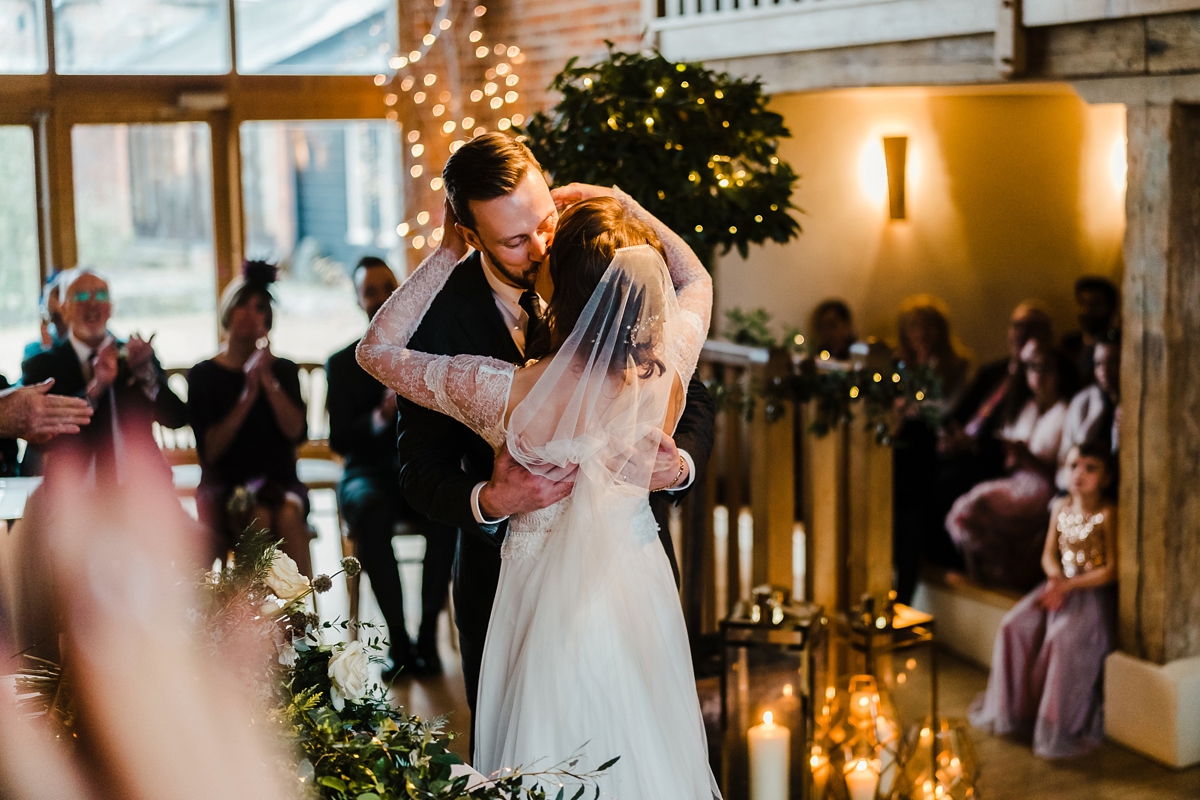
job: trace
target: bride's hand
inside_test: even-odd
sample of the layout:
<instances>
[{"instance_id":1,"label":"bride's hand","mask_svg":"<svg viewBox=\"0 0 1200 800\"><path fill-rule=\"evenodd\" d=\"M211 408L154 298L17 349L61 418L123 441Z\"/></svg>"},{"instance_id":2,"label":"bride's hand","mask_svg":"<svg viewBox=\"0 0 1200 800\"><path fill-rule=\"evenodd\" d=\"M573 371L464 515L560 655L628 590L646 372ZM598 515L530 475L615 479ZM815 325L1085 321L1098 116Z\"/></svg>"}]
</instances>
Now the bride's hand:
<instances>
[{"instance_id":1,"label":"bride's hand","mask_svg":"<svg viewBox=\"0 0 1200 800\"><path fill-rule=\"evenodd\" d=\"M551 195L557 207L560 211L569 206L580 201L603 196L610 197L614 196L613 188L580 183L571 183L565 186L555 188L551 190Z\"/></svg>"},{"instance_id":2,"label":"bride's hand","mask_svg":"<svg viewBox=\"0 0 1200 800\"><path fill-rule=\"evenodd\" d=\"M650 490L657 491L671 489L687 481L687 463L681 456L673 438L664 433L661 438L655 460L654 471L651 477Z\"/></svg>"}]
</instances>

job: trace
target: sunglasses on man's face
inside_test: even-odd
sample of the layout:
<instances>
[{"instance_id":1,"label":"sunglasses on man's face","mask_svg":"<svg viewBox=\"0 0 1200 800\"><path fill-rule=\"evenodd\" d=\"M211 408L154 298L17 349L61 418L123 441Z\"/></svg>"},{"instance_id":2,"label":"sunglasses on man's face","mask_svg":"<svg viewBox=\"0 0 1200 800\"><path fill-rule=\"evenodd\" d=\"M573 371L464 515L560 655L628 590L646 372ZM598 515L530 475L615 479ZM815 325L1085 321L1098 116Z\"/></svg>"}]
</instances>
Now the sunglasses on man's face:
<instances>
[{"instance_id":1,"label":"sunglasses on man's face","mask_svg":"<svg viewBox=\"0 0 1200 800\"><path fill-rule=\"evenodd\" d=\"M95 291L81 291L70 294L70 299L77 303L82 303L91 301L103 303L110 302L110 296L108 290L97 290Z\"/></svg>"}]
</instances>

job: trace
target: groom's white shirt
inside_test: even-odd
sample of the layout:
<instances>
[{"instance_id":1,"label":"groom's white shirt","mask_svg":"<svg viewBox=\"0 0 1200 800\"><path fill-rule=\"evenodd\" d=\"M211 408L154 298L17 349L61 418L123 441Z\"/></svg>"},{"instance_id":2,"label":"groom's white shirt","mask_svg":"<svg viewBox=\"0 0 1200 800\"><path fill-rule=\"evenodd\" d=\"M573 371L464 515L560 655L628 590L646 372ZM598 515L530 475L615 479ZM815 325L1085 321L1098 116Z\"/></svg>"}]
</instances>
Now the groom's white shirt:
<instances>
[{"instance_id":1,"label":"groom's white shirt","mask_svg":"<svg viewBox=\"0 0 1200 800\"><path fill-rule=\"evenodd\" d=\"M496 273L485 256L481 252L481 260L485 277L492 291L495 303L515 344L523 356L525 351L525 337L528 320L528 314L518 305L524 290L504 282ZM479 524L495 524L507 518L487 519L482 515L479 505L479 495L486 481L477 484L473 489L471 495L471 507L474 518ZM686 451L680 450L680 455L686 462L688 474L687 479L675 491L683 490L690 486L694 478L695 468L693 459ZM536 299L544 313L546 305L539 295Z\"/></svg>"}]
</instances>

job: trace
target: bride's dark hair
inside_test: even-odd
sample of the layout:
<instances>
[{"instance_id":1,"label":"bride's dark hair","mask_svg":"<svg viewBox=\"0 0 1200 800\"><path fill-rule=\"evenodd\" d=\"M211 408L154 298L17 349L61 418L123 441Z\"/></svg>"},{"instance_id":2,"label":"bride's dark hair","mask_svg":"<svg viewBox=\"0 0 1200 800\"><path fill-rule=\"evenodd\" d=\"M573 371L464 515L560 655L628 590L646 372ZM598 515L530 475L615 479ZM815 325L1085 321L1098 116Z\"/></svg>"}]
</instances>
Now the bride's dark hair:
<instances>
[{"instance_id":1,"label":"bride's dark hair","mask_svg":"<svg viewBox=\"0 0 1200 800\"><path fill-rule=\"evenodd\" d=\"M665 251L657 235L651 227L626 211L619 201L610 197L597 197L574 204L561 215L547 259L549 272L553 285L553 294L547 309L550 351L557 351L571 334L589 300L619 249L648 243L666 259ZM638 342L632 334L645 299L638 294L628 299L620 319L604 318L596 320L586 335L588 341L601 341L612 326L619 323L627 332L621 339L621 345L613 354L609 367L615 372L624 370L631 358L643 377L665 372L665 365L655 354L652 340ZM628 283L613 287L615 291L627 291Z\"/></svg>"}]
</instances>

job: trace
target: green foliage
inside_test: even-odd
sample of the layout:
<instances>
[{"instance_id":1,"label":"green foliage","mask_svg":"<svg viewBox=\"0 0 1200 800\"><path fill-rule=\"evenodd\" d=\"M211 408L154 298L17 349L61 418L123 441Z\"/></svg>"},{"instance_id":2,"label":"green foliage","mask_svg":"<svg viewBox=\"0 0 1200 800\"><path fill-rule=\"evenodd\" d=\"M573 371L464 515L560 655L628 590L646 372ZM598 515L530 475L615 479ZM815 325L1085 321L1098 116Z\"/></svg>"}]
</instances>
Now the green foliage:
<instances>
[{"instance_id":1,"label":"green foliage","mask_svg":"<svg viewBox=\"0 0 1200 800\"><path fill-rule=\"evenodd\" d=\"M767 385L751 385L748 392L739 386L709 382L708 387L718 409L734 405L747 420L752 419L761 400L767 420L775 422L782 414L786 403L815 403L809 432L819 437L825 436L834 428L853 419L855 405L860 406L865 428L874 432L877 443L891 446L893 431L901 413L919 417L936 427L939 423L936 401L942 397L941 378L930 368L895 365L883 373L870 369L848 370L819 370L806 366L797 374L775 379Z\"/></svg>"},{"instance_id":2,"label":"green foliage","mask_svg":"<svg viewBox=\"0 0 1200 800\"><path fill-rule=\"evenodd\" d=\"M726 338L735 343L743 345L763 347L774 347L776 342L768 327L770 319L770 314L761 308L746 313L740 308L736 307L727 310L725 314L728 325L726 332Z\"/></svg>"},{"instance_id":3,"label":"green foliage","mask_svg":"<svg viewBox=\"0 0 1200 800\"><path fill-rule=\"evenodd\" d=\"M710 268L715 249L736 247L745 258L750 244L772 240L784 244L800 232L790 199L799 176L777 156L778 139L791 136L779 114L769 111L761 83L710 70L697 63L673 63L660 55L617 52L609 41L609 58L593 66L579 67L573 57L550 86L563 97L550 115L538 111L519 132L558 185L575 181L620 187L686 240Z\"/></svg>"}]
</instances>

